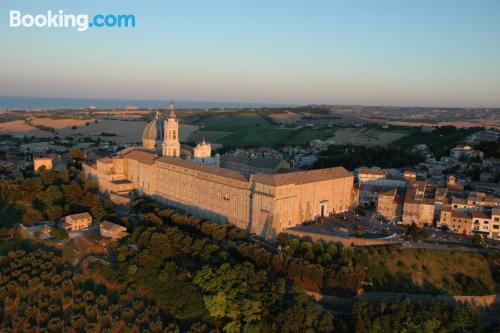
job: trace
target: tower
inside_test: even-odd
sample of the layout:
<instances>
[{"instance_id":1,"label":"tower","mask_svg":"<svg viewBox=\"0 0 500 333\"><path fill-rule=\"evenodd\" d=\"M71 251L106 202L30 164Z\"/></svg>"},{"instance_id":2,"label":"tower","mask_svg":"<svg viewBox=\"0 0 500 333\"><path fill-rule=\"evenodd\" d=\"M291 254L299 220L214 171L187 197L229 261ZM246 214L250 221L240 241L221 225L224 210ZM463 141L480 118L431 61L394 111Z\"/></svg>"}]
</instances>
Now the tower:
<instances>
[{"instance_id":1,"label":"tower","mask_svg":"<svg viewBox=\"0 0 500 333\"><path fill-rule=\"evenodd\" d=\"M163 151L163 156L176 157L180 157L180 144L178 135L179 133L179 127L178 120L175 115L173 103L171 101L169 108L168 116L164 123L164 135L163 148L162 153Z\"/></svg>"}]
</instances>

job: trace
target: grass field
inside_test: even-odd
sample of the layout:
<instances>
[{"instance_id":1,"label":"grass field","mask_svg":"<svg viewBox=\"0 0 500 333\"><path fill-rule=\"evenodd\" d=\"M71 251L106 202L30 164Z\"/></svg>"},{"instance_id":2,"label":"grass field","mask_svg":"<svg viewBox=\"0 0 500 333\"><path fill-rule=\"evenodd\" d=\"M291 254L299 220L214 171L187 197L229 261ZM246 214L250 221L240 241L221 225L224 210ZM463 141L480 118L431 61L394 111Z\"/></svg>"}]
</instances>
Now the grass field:
<instances>
[{"instance_id":1,"label":"grass field","mask_svg":"<svg viewBox=\"0 0 500 333\"><path fill-rule=\"evenodd\" d=\"M363 128L347 128L338 130L333 138L336 143L342 145L351 145L374 146L378 145L382 146L386 146L393 142L398 140L406 136L407 134L403 132L385 131L374 129L362 127Z\"/></svg>"},{"instance_id":2,"label":"grass field","mask_svg":"<svg viewBox=\"0 0 500 333\"><path fill-rule=\"evenodd\" d=\"M278 128L274 126L264 117L258 114L252 113L235 114L218 115L206 117L196 123L202 127L199 131L195 132L190 138L192 140L204 137L209 141L220 143L227 147L250 146L262 145L263 146L271 146L289 144L305 144L314 139L326 139L332 137L336 131L332 128L324 129L314 129L309 127L305 127L297 129L290 129Z\"/></svg>"},{"instance_id":3,"label":"grass field","mask_svg":"<svg viewBox=\"0 0 500 333\"><path fill-rule=\"evenodd\" d=\"M373 282L375 290L414 293L421 293L461 295L480 295L498 293L500 287L499 282L494 279L499 279L498 272L500 265L499 258L475 252L417 249L399 249L384 247L370 248L368 271L366 279Z\"/></svg>"}]
</instances>

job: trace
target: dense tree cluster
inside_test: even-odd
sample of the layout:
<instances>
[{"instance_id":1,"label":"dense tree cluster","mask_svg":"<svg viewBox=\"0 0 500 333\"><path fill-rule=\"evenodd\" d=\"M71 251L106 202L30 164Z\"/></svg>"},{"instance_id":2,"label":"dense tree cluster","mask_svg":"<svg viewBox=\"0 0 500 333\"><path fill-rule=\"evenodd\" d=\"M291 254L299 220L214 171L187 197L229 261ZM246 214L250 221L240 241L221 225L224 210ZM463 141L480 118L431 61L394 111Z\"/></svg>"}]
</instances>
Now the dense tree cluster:
<instances>
[{"instance_id":1,"label":"dense tree cluster","mask_svg":"<svg viewBox=\"0 0 500 333\"><path fill-rule=\"evenodd\" d=\"M179 326L160 314L157 307L149 300L144 297L137 286L129 283L119 284L114 291L75 274L72 266L62 260L57 254L50 250L35 249L19 250L11 251L0 257L1 272L0 277L0 326L7 332L150 332L179 332Z\"/></svg>"},{"instance_id":2,"label":"dense tree cluster","mask_svg":"<svg viewBox=\"0 0 500 333\"><path fill-rule=\"evenodd\" d=\"M393 303L383 303L376 305L370 305L365 301L362 300L355 303L350 316L337 318L337 331L361 333L368 332L471 332L481 332L482 327L477 310L472 304L461 304L451 305L444 302L434 301L427 304L412 303L406 299Z\"/></svg>"},{"instance_id":3,"label":"dense tree cluster","mask_svg":"<svg viewBox=\"0 0 500 333\"><path fill-rule=\"evenodd\" d=\"M478 149L484 153L484 157L487 158L493 157L494 158L500 158L500 138L496 141L484 141L477 144L476 147Z\"/></svg>"},{"instance_id":4,"label":"dense tree cluster","mask_svg":"<svg viewBox=\"0 0 500 333\"><path fill-rule=\"evenodd\" d=\"M377 166L383 168L397 168L411 165L415 165L425 160L421 155L412 153L409 149L405 149L397 147L384 147L378 146L372 147L335 145L329 147L326 151L322 153L314 166L316 168L321 168L332 167L341 165L349 170L364 166Z\"/></svg>"},{"instance_id":5,"label":"dense tree cluster","mask_svg":"<svg viewBox=\"0 0 500 333\"><path fill-rule=\"evenodd\" d=\"M435 130L429 133L423 132L419 127L415 127L409 134L409 135L402 138L391 144L393 146L405 149L409 149L417 144L425 144L434 155L438 158L449 154L449 150L458 144L465 143L467 136L484 129L480 127L458 128L454 126L440 126L435 128Z\"/></svg>"},{"instance_id":6,"label":"dense tree cluster","mask_svg":"<svg viewBox=\"0 0 500 333\"><path fill-rule=\"evenodd\" d=\"M202 320L212 330L230 332L389 332L397 331L416 332L435 332L478 331L480 326L477 313L472 307L460 305L454 306L443 303L433 303L428 311L427 306L413 305L405 301L392 304L383 304L379 307L360 302L355 305L353 315L341 315L334 317L313 301L302 289L326 291L339 295L351 294L359 288L370 253L365 249L353 250L339 244L326 244L282 236L278 237L276 248L271 248L253 239L232 225L224 225L185 215L170 209L166 209L146 199L139 199L132 204L141 221L126 243L119 245L112 253L114 264L108 271L109 276L116 280L133 276L135 281L147 289L164 312L186 324ZM458 323L447 322L459 314L463 314Z\"/></svg>"},{"instance_id":7,"label":"dense tree cluster","mask_svg":"<svg viewBox=\"0 0 500 333\"><path fill-rule=\"evenodd\" d=\"M88 211L99 221L112 215L112 206L110 202L104 202L99 194L97 183L87 178L84 173L79 173L75 167L71 167L66 171L44 170L43 168L37 173L37 177L21 179L8 179L0 181L0 199L11 204L15 204L23 210L22 221L28 225L32 225L43 220L58 221L62 216L70 214ZM79 157L76 152L74 157L78 159Z\"/></svg>"},{"instance_id":8,"label":"dense tree cluster","mask_svg":"<svg viewBox=\"0 0 500 333\"><path fill-rule=\"evenodd\" d=\"M361 287L364 275L363 265L367 259L366 253L362 250L354 252L348 248L343 248L341 244L331 244L327 246L320 242L301 241L296 238L278 237L278 245L282 250L271 248L249 238L244 231L230 224L223 225L210 221L178 213L170 209L161 210L158 205L144 199L140 199L134 203L138 213L144 213L144 220L163 226L172 224L186 231L211 240L214 246L220 247L239 260L247 260L257 267L269 271L283 274L289 278L296 284L309 291L323 291L327 293L338 293L350 295L356 294ZM152 212L156 210L157 214Z\"/></svg>"},{"instance_id":9,"label":"dense tree cluster","mask_svg":"<svg viewBox=\"0 0 500 333\"><path fill-rule=\"evenodd\" d=\"M116 263L114 272L109 272L115 279L132 275L136 281L150 290L155 300L165 312L185 322L190 322L201 318L208 322L213 328L227 332L300 332L305 331L328 332L333 329L333 317L316 304L299 289L295 289L291 279L287 275L284 262L280 269L272 269L273 257L275 262L282 260L281 256L254 244L258 254L253 254L246 258L238 250L239 244L252 244L244 232L231 225L221 225L180 214L171 210L161 210L148 202L143 202L138 211L141 215L143 224L136 228L129 239L129 244L119 245L111 256ZM290 265L301 274L305 274L297 262ZM304 317L303 321L297 322L297 316ZM121 273L113 276L116 271ZM132 246L137 246L137 252Z\"/></svg>"}]
</instances>

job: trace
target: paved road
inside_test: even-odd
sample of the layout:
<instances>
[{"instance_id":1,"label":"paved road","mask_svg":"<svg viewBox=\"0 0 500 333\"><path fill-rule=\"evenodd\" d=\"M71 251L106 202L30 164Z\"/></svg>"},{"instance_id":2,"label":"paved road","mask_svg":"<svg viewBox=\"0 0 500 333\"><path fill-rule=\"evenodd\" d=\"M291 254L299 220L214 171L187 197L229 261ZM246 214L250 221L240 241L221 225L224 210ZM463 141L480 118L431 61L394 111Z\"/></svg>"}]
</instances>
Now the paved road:
<instances>
[{"instance_id":1,"label":"paved road","mask_svg":"<svg viewBox=\"0 0 500 333\"><path fill-rule=\"evenodd\" d=\"M328 235L347 238L355 234L360 232L369 238L379 239L392 234L394 241L402 241L406 233L408 227L403 225L396 225L380 221L371 216L357 217L352 214L347 214L345 218L337 217L325 218L323 224L319 224L305 225L293 227L294 230ZM441 230L433 227L424 228L428 237L425 241L420 242L414 241L405 241L403 246L413 248L440 249L454 249L468 251L475 251L484 252L493 249L500 250L500 242L492 240L485 240L486 249L478 249L470 247L472 237Z\"/></svg>"}]
</instances>

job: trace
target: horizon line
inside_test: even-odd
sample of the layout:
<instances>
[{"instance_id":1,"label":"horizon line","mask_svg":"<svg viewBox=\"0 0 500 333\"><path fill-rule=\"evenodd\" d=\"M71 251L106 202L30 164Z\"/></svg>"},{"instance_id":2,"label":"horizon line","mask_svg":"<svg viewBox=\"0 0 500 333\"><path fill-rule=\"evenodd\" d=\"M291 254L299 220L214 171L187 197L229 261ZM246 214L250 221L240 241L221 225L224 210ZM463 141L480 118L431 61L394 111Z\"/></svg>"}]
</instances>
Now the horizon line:
<instances>
[{"instance_id":1,"label":"horizon line","mask_svg":"<svg viewBox=\"0 0 500 333\"><path fill-rule=\"evenodd\" d=\"M397 108L412 108L435 109L500 109L500 106L483 106L479 107L473 106L434 106L412 105L382 104L367 104L345 103L328 104L326 103L300 103L302 104L290 103L262 102L236 101L225 101L203 100L187 100L181 99L176 102L206 103L215 104L219 103L224 104L233 104L264 105L259 107L255 106L250 106L247 108L261 108L268 105L276 108L283 107L296 107L319 106L335 106L358 107L374 107ZM96 97L83 97L39 96L17 95L0 95L0 98L30 98L55 99L78 100L76 99L89 100L114 101L122 100L127 101L156 102L165 100L165 104L169 104L170 98L165 99L161 98L146 98ZM80 108L55 108L58 109L82 109ZM215 106L209 108L226 108L222 106L219 107ZM206 109L202 107L197 108L189 108L192 109ZM51 108L39 108L47 110ZM174 98L174 105L176 100Z\"/></svg>"}]
</instances>

